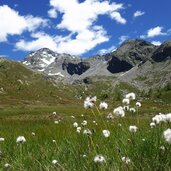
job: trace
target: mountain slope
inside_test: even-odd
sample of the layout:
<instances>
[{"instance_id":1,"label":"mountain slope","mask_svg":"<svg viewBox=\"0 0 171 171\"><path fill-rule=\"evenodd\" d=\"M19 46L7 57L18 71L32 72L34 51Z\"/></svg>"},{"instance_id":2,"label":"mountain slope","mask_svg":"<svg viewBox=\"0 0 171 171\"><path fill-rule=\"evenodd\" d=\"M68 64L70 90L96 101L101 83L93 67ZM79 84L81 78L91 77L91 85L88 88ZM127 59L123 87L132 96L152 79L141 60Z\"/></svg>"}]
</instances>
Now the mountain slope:
<instances>
[{"instance_id":1,"label":"mountain slope","mask_svg":"<svg viewBox=\"0 0 171 171\"><path fill-rule=\"evenodd\" d=\"M12 104L23 103L28 104L32 103L45 104L70 103L75 102L74 94L74 90L70 87L65 86L62 84L55 85L53 81L52 81L45 75L43 75L26 68L23 64L5 59L4 58L0 58L0 98L1 104Z\"/></svg>"}]
</instances>

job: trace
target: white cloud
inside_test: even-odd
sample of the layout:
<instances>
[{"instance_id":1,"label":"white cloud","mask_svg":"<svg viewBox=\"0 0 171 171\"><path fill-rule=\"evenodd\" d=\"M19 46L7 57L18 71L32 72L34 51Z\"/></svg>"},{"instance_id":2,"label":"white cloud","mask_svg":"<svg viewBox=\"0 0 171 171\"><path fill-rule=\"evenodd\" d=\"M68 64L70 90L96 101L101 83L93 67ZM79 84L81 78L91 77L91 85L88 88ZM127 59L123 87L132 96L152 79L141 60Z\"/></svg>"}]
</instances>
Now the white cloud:
<instances>
[{"instance_id":1,"label":"white cloud","mask_svg":"<svg viewBox=\"0 0 171 171\"><path fill-rule=\"evenodd\" d=\"M147 35L142 35L139 37L143 39L148 38L152 38L157 36L166 35L168 34L163 32L162 33L163 27L159 26L156 27L152 28L151 28L147 31Z\"/></svg>"},{"instance_id":2,"label":"white cloud","mask_svg":"<svg viewBox=\"0 0 171 171\"><path fill-rule=\"evenodd\" d=\"M140 12L139 10L135 12L133 16L136 18L137 17L141 16L145 14L145 12L141 11Z\"/></svg>"},{"instance_id":3,"label":"white cloud","mask_svg":"<svg viewBox=\"0 0 171 171\"><path fill-rule=\"evenodd\" d=\"M67 53L75 55L79 55L84 53L95 47L96 45L100 44L109 40L109 39L106 35L106 33L102 27L94 27L92 31L89 31L83 32L77 35L75 39L72 38L72 34L71 34L68 36L62 37L64 36L50 36L44 33L42 33L32 34L32 37L36 40L28 41L22 40L22 39L16 43L15 47L17 50L30 51L37 50L41 48L46 47L51 49L60 53Z\"/></svg>"},{"instance_id":4,"label":"white cloud","mask_svg":"<svg viewBox=\"0 0 171 171\"><path fill-rule=\"evenodd\" d=\"M161 35L163 35L167 34L162 32L163 28L164 27L157 26L157 27L149 29L147 32L147 37L153 37Z\"/></svg>"},{"instance_id":5,"label":"white cloud","mask_svg":"<svg viewBox=\"0 0 171 171\"><path fill-rule=\"evenodd\" d=\"M80 4L77 0L67 0L67 2L60 0L50 0L50 4L51 8L48 12L49 17L56 18L59 12L63 16L60 22L56 24L56 29L65 30L70 32L69 36L58 35L52 36L43 33L36 35L31 36L35 39L31 41L20 40L16 44L16 49L20 50L24 50L28 51L35 50L45 47L49 48L60 53L68 53L76 55L80 55L85 53L92 49L98 45L104 42L109 41L109 37L107 33L103 27L95 24L98 19L99 15L108 15L111 19L116 21L118 23L125 24L126 20L123 18L119 12L119 10L123 9L123 4L110 3L110 2L106 0L102 1L96 0L86 0Z\"/></svg>"},{"instance_id":6,"label":"white cloud","mask_svg":"<svg viewBox=\"0 0 171 171\"><path fill-rule=\"evenodd\" d=\"M119 38L119 44L121 44L128 39L129 39L129 36L123 35L120 37Z\"/></svg>"},{"instance_id":7,"label":"white cloud","mask_svg":"<svg viewBox=\"0 0 171 171\"><path fill-rule=\"evenodd\" d=\"M53 8L48 11L48 16L51 18L57 18L57 13L56 9L53 9Z\"/></svg>"},{"instance_id":8,"label":"white cloud","mask_svg":"<svg viewBox=\"0 0 171 171\"><path fill-rule=\"evenodd\" d=\"M44 26L47 24L47 20L43 19L39 17L33 17L32 15L22 16L16 11L12 9L6 5L2 5L4 6L0 6L0 42L4 42L8 40L7 39L8 35L19 35L23 33L25 31L35 31L38 27L43 26Z\"/></svg>"},{"instance_id":9,"label":"white cloud","mask_svg":"<svg viewBox=\"0 0 171 171\"><path fill-rule=\"evenodd\" d=\"M151 43L154 45L159 46L162 44L160 41L152 41Z\"/></svg>"},{"instance_id":10,"label":"white cloud","mask_svg":"<svg viewBox=\"0 0 171 171\"><path fill-rule=\"evenodd\" d=\"M102 49L97 52L98 54L102 55L112 52L116 50L116 47L114 46L112 46L106 49Z\"/></svg>"},{"instance_id":11,"label":"white cloud","mask_svg":"<svg viewBox=\"0 0 171 171\"><path fill-rule=\"evenodd\" d=\"M111 18L116 20L117 22L122 24L126 24L126 20L123 18L121 16L119 12L114 12L112 13L111 14Z\"/></svg>"}]
</instances>

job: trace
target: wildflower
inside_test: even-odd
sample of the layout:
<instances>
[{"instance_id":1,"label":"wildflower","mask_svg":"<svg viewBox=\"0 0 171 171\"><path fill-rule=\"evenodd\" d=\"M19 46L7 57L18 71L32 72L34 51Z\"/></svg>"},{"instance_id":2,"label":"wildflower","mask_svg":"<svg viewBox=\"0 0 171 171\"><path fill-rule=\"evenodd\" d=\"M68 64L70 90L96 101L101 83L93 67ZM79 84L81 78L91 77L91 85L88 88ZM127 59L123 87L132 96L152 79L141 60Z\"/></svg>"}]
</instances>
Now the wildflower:
<instances>
[{"instance_id":1,"label":"wildflower","mask_svg":"<svg viewBox=\"0 0 171 171\"><path fill-rule=\"evenodd\" d=\"M135 93L128 93L125 97L127 98L125 99L134 100L136 99L136 97Z\"/></svg>"},{"instance_id":2,"label":"wildflower","mask_svg":"<svg viewBox=\"0 0 171 171\"><path fill-rule=\"evenodd\" d=\"M125 115L125 113L122 107L120 106L116 108L115 108L113 112L116 116L120 117L124 117Z\"/></svg>"},{"instance_id":3,"label":"wildflower","mask_svg":"<svg viewBox=\"0 0 171 171\"><path fill-rule=\"evenodd\" d=\"M82 126L86 126L87 125L87 121L85 119L81 124Z\"/></svg>"},{"instance_id":4,"label":"wildflower","mask_svg":"<svg viewBox=\"0 0 171 171\"><path fill-rule=\"evenodd\" d=\"M142 141L145 142L146 141L143 137Z\"/></svg>"},{"instance_id":5,"label":"wildflower","mask_svg":"<svg viewBox=\"0 0 171 171\"><path fill-rule=\"evenodd\" d=\"M167 116L163 114L159 113L159 114L154 116L152 119L153 122L157 124L160 124L162 122L167 122Z\"/></svg>"},{"instance_id":6,"label":"wildflower","mask_svg":"<svg viewBox=\"0 0 171 171\"><path fill-rule=\"evenodd\" d=\"M81 117L84 117L84 114L81 114Z\"/></svg>"},{"instance_id":7,"label":"wildflower","mask_svg":"<svg viewBox=\"0 0 171 171\"><path fill-rule=\"evenodd\" d=\"M94 107L94 103L96 102L97 98L96 96L92 97L87 97L84 102L84 108L86 109Z\"/></svg>"},{"instance_id":8,"label":"wildflower","mask_svg":"<svg viewBox=\"0 0 171 171\"><path fill-rule=\"evenodd\" d=\"M171 113L167 113L169 114L166 114L166 118L167 122L171 123Z\"/></svg>"},{"instance_id":9,"label":"wildflower","mask_svg":"<svg viewBox=\"0 0 171 171\"><path fill-rule=\"evenodd\" d=\"M168 130L165 130L163 134L166 142L169 142L167 143L171 144L171 129L166 129Z\"/></svg>"},{"instance_id":10,"label":"wildflower","mask_svg":"<svg viewBox=\"0 0 171 171\"><path fill-rule=\"evenodd\" d=\"M128 105L129 105L130 101L130 99L126 98L125 97L122 101L123 104Z\"/></svg>"},{"instance_id":11,"label":"wildflower","mask_svg":"<svg viewBox=\"0 0 171 171\"><path fill-rule=\"evenodd\" d=\"M7 163L3 166L6 168L10 168L12 166L8 163Z\"/></svg>"},{"instance_id":12,"label":"wildflower","mask_svg":"<svg viewBox=\"0 0 171 171\"><path fill-rule=\"evenodd\" d=\"M141 107L141 103L140 102L136 102L136 106L139 107Z\"/></svg>"},{"instance_id":13,"label":"wildflower","mask_svg":"<svg viewBox=\"0 0 171 171\"><path fill-rule=\"evenodd\" d=\"M118 123L118 126L121 127L123 125L120 123Z\"/></svg>"},{"instance_id":14,"label":"wildflower","mask_svg":"<svg viewBox=\"0 0 171 171\"><path fill-rule=\"evenodd\" d=\"M129 157L122 157L121 159L125 164L129 164L131 161Z\"/></svg>"},{"instance_id":15,"label":"wildflower","mask_svg":"<svg viewBox=\"0 0 171 171\"><path fill-rule=\"evenodd\" d=\"M131 132L135 132L133 133L137 132L138 128L137 126L129 126L129 131Z\"/></svg>"},{"instance_id":16,"label":"wildflower","mask_svg":"<svg viewBox=\"0 0 171 171\"><path fill-rule=\"evenodd\" d=\"M78 123L76 122L74 122L73 125L73 127L78 127Z\"/></svg>"},{"instance_id":17,"label":"wildflower","mask_svg":"<svg viewBox=\"0 0 171 171\"><path fill-rule=\"evenodd\" d=\"M58 121L54 121L55 124L58 124L60 122Z\"/></svg>"},{"instance_id":18,"label":"wildflower","mask_svg":"<svg viewBox=\"0 0 171 171\"><path fill-rule=\"evenodd\" d=\"M21 143L22 144L26 142L26 140L24 136L18 136L16 140L17 143Z\"/></svg>"},{"instance_id":19,"label":"wildflower","mask_svg":"<svg viewBox=\"0 0 171 171\"><path fill-rule=\"evenodd\" d=\"M129 106L125 106L124 105L123 110L128 111L129 110Z\"/></svg>"},{"instance_id":20,"label":"wildflower","mask_svg":"<svg viewBox=\"0 0 171 171\"><path fill-rule=\"evenodd\" d=\"M88 156L84 154L83 153L82 157L85 158Z\"/></svg>"},{"instance_id":21,"label":"wildflower","mask_svg":"<svg viewBox=\"0 0 171 171\"><path fill-rule=\"evenodd\" d=\"M79 133L81 132L81 127L77 127L77 128L76 132Z\"/></svg>"},{"instance_id":22,"label":"wildflower","mask_svg":"<svg viewBox=\"0 0 171 171\"><path fill-rule=\"evenodd\" d=\"M52 140L53 143L56 143L56 140Z\"/></svg>"},{"instance_id":23,"label":"wildflower","mask_svg":"<svg viewBox=\"0 0 171 171\"><path fill-rule=\"evenodd\" d=\"M107 119L113 119L114 118L112 114L113 113L109 113L107 116Z\"/></svg>"},{"instance_id":24,"label":"wildflower","mask_svg":"<svg viewBox=\"0 0 171 171\"><path fill-rule=\"evenodd\" d=\"M151 122L150 125L151 128L153 128L157 125L153 122Z\"/></svg>"},{"instance_id":25,"label":"wildflower","mask_svg":"<svg viewBox=\"0 0 171 171\"><path fill-rule=\"evenodd\" d=\"M74 118L76 117L72 115L71 118L75 119Z\"/></svg>"},{"instance_id":26,"label":"wildflower","mask_svg":"<svg viewBox=\"0 0 171 171\"><path fill-rule=\"evenodd\" d=\"M57 163L58 165L58 161L56 160L52 160L52 164L56 165Z\"/></svg>"},{"instance_id":27,"label":"wildflower","mask_svg":"<svg viewBox=\"0 0 171 171\"><path fill-rule=\"evenodd\" d=\"M104 130L102 131L104 136L105 138L106 136L106 138L110 136L110 131L108 130Z\"/></svg>"},{"instance_id":28,"label":"wildflower","mask_svg":"<svg viewBox=\"0 0 171 171\"><path fill-rule=\"evenodd\" d=\"M130 108L129 111L133 113L137 112L136 111L136 109L134 108Z\"/></svg>"},{"instance_id":29,"label":"wildflower","mask_svg":"<svg viewBox=\"0 0 171 171\"><path fill-rule=\"evenodd\" d=\"M34 135L35 137L35 133L34 132L31 133L33 137Z\"/></svg>"},{"instance_id":30,"label":"wildflower","mask_svg":"<svg viewBox=\"0 0 171 171\"><path fill-rule=\"evenodd\" d=\"M104 110L108 108L108 104L105 102L101 102L99 106L100 109L104 109Z\"/></svg>"},{"instance_id":31,"label":"wildflower","mask_svg":"<svg viewBox=\"0 0 171 171\"><path fill-rule=\"evenodd\" d=\"M55 115L58 113L54 112L51 114Z\"/></svg>"},{"instance_id":32,"label":"wildflower","mask_svg":"<svg viewBox=\"0 0 171 171\"><path fill-rule=\"evenodd\" d=\"M0 140L0 142L3 142L5 139L1 137Z\"/></svg>"},{"instance_id":33,"label":"wildflower","mask_svg":"<svg viewBox=\"0 0 171 171\"><path fill-rule=\"evenodd\" d=\"M90 135L92 135L92 133L89 129L85 129L83 132L83 134Z\"/></svg>"},{"instance_id":34,"label":"wildflower","mask_svg":"<svg viewBox=\"0 0 171 171\"><path fill-rule=\"evenodd\" d=\"M106 162L105 158L101 155L98 155L94 157L94 162L97 163L105 163Z\"/></svg>"},{"instance_id":35,"label":"wildflower","mask_svg":"<svg viewBox=\"0 0 171 171\"><path fill-rule=\"evenodd\" d=\"M165 151L165 147L164 146L160 146L160 150L163 151Z\"/></svg>"}]
</instances>

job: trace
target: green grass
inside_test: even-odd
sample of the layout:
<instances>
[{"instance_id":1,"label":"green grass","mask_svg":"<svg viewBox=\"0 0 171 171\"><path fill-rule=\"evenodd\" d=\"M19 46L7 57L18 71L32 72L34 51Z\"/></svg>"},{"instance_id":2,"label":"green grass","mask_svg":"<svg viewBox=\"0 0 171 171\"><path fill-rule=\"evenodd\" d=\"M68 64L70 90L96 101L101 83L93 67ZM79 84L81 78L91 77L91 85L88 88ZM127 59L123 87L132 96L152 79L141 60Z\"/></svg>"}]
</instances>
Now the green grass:
<instances>
[{"instance_id":1,"label":"green grass","mask_svg":"<svg viewBox=\"0 0 171 171\"><path fill-rule=\"evenodd\" d=\"M171 110L171 106L167 104L150 101L147 101L142 101L142 108L139 109L139 115L140 123L137 124L137 118L136 114L127 113L125 118L121 119L115 118L109 121L106 119L106 115L119 105L121 105L121 101L114 104L110 104L108 111L99 111L103 114L99 115L99 114L95 107L93 110L96 116L92 114L91 110L84 110L81 103L77 105L38 106L17 106L12 108L9 106L5 107L1 107L0 114L0 136L5 138L5 142L0 142L0 169L5 171L4 164L9 162L12 166L10 170L30 170L34 171L51 170L68 170L72 171L81 170L96 171L110 170L108 171L119 170L160 170L169 171L171 167L171 146L165 142L163 135L163 131L171 126L169 123L159 125L155 128L151 129L149 125L152 117L159 112L168 112ZM83 127L80 134L76 133L76 128L73 127L73 123L77 121L80 126L83 120L87 120L88 122L87 126ZM105 156L106 163L94 163L94 157L98 154ZM16 139L19 135L23 135L26 139L26 143L17 146ZM134 133L129 132L128 128L130 125L138 125L138 131ZM111 133L110 137L105 138L102 133L102 129L108 129ZM83 130L88 128L93 132L92 136L83 135ZM123 163L121 159L124 156L129 157L131 161L128 165ZM58 165L53 165L51 161L55 159L58 160ZM53 122L56 120L61 120L58 125ZM161 145L165 147L165 152L160 149ZM57 116L52 115L53 110L57 112ZM93 124L93 119L99 124L97 125ZM118 123L122 123L122 127L118 127ZM30 133L35 132L35 137ZM52 142L56 139L56 143ZM82 156L86 154L86 158Z\"/></svg>"}]
</instances>

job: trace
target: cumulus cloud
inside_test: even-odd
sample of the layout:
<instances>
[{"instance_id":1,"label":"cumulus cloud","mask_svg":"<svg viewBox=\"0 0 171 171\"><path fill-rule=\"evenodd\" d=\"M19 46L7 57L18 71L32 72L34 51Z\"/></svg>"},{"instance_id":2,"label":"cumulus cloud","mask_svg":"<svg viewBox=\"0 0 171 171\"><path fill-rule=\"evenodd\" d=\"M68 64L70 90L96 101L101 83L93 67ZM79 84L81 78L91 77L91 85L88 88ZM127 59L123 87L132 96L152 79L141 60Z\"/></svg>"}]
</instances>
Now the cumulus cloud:
<instances>
[{"instance_id":1,"label":"cumulus cloud","mask_svg":"<svg viewBox=\"0 0 171 171\"><path fill-rule=\"evenodd\" d=\"M152 41L151 43L154 45L159 46L162 44L160 41Z\"/></svg>"},{"instance_id":2,"label":"cumulus cloud","mask_svg":"<svg viewBox=\"0 0 171 171\"><path fill-rule=\"evenodd\" d=\"M109 39L106 35L106 31L101 27L93 27L93 30L84 32L84 31L78 35L77 35L75 39L72 38L72 34L69 35L64 37L65 36L51 36L44 33L40 33L32 34L32 38L33 36L34 40L28 42L22 39L16 43L15 48L18 50L28 51L37 50L43 47L46 47L51 49L60 53L67 53L75 55L79 55L84 53L95 47L96 45L100 44L109 40Z\"/></svg>"},{"instance_id":3,"label":"cumulus cloud","mask_svg":"<svg viewBox=\"0 0 171 171\"><path fill-rule=\"evenodd\" d=\"M56 9L53 9L53 8L48 11L48 16L51 18L57 18L57 13Z\"/></svg>"},{"instance_id":4,"label":"cumulus cloud","mask_svg":"<svg viewBox=\"0 0 171 171\"><path fill-rule=\"evenodd\" d=\"M106 0L102 1L96 0L86 0L80 3L78 0L67 0L67 2L62 0L50 0L50 4L51 8L48 12L48 16L52 18L57 18L59 12L61 15L61 21L58 23L56 23L56 30L66 30L70 33L68 36L58 35L53 36L43 33L36 35L32 35L33 39L32 41L19 40L16 44L16 49L21 50L36 50L43 47L48 47L53 50L60 52L58 53L64 53L62 52L78 55L84 54L98 45L107 41L109 41L109 37L105 29L100 25L96 25L96 20L97 22L100 15L107 15L113 20L121 24L125 24L127 20L123 18L119 12L123 8L123 4L119 3L111 3Z\"/></svg>"},{"instance_id":5,"label":"cumulus cloud","mask_svg":"<svg viewBox=\"0 0 171 171\"><path fill-rule=\"evenodd\" d=\"M116 50L116 47L114 46L112 46L106 49L102 49L98 51L98 54L102 55L112 52Z\"/></svg>"},{"instance_id":6,"label":"cumulus cloud","mask_svg":"<svg viewBox=\"0 0 171 171\"><path fill-rule=\"evenodd\" d=\"M121 44L128 39L129 39L129 36L123 35L119 37L119 44Z\"/></svg>"},{"instance_id":7,"label":"cumulus cloud","mask_svg":"<svg viewBox=\"0 0 171 171\"><path fill-rule=\"evenodd\" d=\"M141 11L140 12L139 10L135 12L133 16L136 18L137 17L139 17L145 14L145 12Z\"/></svg>"},{"instance_id":8,"label":"cumulus cloud","mask_svg":"<svg viewBox=\"0 0 171 171\"><path fill-rule=\"evenodd\" d=\"M35 31L38 27L43 26L44 26L47 24L47 20L43 19L39 17L33 17L32 15L22 16L16 11L12 9L6 5L2 5L4 6L0 6L0 42L4 42L8 40L7 39L8 35L19 35L21 34L25 31Z\"/></svg>"},{"instance_id":9,"label":"cumulus cloud","mask_svg":"<svg viewBox=\"0 0 171 171\"><path fill-rule=\"evenodd\" d=\"M159 26L156 27L152 28L151 28L147 31L147 35L141 35L140 38L152 38L157 36L166 35L168 34L163 32L162 33L163 27Z\"/></svg>"}]
</instances>

